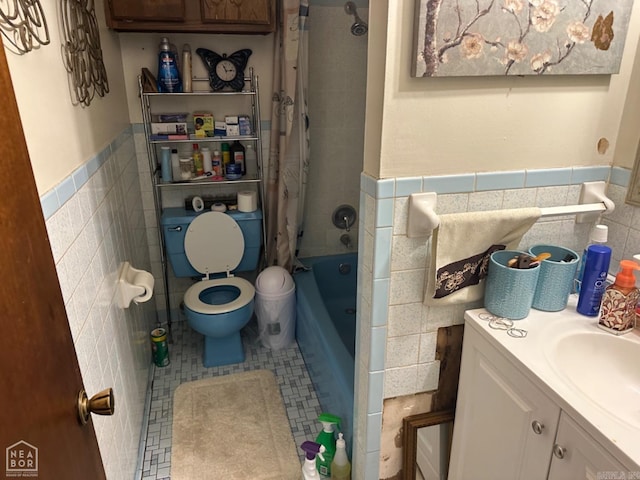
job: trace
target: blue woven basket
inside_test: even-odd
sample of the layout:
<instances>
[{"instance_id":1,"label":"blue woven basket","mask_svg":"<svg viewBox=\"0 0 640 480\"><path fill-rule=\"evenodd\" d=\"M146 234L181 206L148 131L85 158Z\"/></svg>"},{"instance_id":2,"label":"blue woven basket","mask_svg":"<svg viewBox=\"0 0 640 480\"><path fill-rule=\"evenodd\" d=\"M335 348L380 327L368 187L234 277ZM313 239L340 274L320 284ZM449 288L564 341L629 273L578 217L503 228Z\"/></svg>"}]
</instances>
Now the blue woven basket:
<instances>
[{"instance_id":1,"label":"blue woven basket","mask_svg":"<svg viewBox=\"0 0 640 480\"><path fill-rule=\"evenodd\" d=\"M497 316L514 320L518 320L526 317L531 308L538 278L540 268L521 269L511 268L507 266L509 260L525 252L504 250L495 252L490 257L485 290L484 305L489 312Z\"/></svg>"}]
</instances>

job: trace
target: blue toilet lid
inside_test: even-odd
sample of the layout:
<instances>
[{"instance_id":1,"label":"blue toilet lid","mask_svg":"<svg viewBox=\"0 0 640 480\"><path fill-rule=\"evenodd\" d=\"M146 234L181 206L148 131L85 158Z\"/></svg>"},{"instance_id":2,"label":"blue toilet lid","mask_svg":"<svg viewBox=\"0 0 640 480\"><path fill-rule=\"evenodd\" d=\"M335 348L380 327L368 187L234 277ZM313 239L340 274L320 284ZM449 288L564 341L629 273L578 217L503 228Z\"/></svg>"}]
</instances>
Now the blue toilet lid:
<instances>
[{"instance_id":1,"label":"blue toilet lid","mask_svg":"<svg viewBox=\"0 0 640 480\"><path fill-rule=\"evenodd\" d=\"M229 272L235 269L239 264L244 253L245 244L243 235L239 225L231 216L221 212L206 212L195 218L190 224L185 235L184 244L186 256L193 268L202 274L209 274Z\"/></svg>"}]
</instances>

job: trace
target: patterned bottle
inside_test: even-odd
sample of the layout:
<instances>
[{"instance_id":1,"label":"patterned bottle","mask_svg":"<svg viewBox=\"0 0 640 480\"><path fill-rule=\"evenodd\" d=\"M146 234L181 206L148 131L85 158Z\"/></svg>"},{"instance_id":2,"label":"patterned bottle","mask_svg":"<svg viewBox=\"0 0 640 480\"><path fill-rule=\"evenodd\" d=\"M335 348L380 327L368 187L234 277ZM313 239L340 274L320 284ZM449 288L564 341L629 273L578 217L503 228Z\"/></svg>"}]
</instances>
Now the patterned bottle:
<instances>
[{"instance_id":1,"label":"patterned bottle","mask_svg":"<svg viewBox=\"0 0 640 480\"><path fill-rule=\"evenodd\" d=\"M614 284L607 287L603 296L599 316L599 327L617 335L630 332L635 327L635 311L640 293L639 289L635 285L635 278L633 274L633 270L640 270L640 265L633 261L629 260L621 260L620 265L621 269L617 276Z\"/></svg>"}]
</instances>

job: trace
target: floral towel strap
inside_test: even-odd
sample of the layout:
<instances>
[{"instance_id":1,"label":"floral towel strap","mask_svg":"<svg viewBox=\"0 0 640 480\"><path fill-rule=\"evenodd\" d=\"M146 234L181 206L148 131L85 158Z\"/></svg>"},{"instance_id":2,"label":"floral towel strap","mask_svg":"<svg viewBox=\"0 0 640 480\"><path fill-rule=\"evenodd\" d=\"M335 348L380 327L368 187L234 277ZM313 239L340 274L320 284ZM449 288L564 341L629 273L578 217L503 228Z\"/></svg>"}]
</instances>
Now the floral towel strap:
<instances>
[{"instance_id":1,"label":"floral towel strap","mask_svg":"<svg viewBox=\"0 0 640 480\"><path fill-rule=\"evenodd\" d=\"M454 262L438 269L436 274L435 293L433 298L443 298L463 288L478 284L487 274L489 259L493 252L506 249L506 245L493 245L485 251L468 258Z\"/></svg>"}]
</instances>

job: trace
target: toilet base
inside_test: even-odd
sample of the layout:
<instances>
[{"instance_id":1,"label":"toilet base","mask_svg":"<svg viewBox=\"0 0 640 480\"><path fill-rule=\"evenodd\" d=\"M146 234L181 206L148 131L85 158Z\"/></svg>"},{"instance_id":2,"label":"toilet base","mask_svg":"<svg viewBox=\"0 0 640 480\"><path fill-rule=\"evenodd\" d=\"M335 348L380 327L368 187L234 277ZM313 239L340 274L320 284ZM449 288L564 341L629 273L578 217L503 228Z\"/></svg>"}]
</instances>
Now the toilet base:
<instances>
[{"instance_id":1,"label":"toilet base","mask_svg":"<svg viewBox=\"0 0 640 480\"><path fill-rule=\"evenodd\" d=\"M204 342L203 363L204 367L211 367L241 363L245 361L245 354L239 330L233 334L220 338L216 338L208 336L204 336Z\"/></svg>"}]
</instances>

